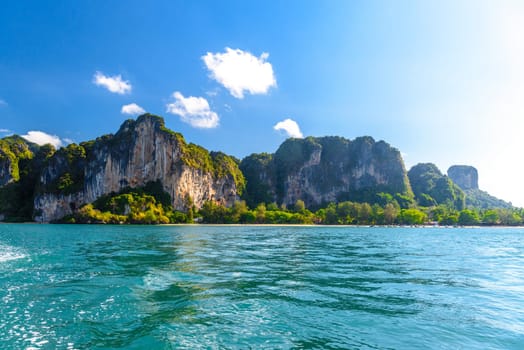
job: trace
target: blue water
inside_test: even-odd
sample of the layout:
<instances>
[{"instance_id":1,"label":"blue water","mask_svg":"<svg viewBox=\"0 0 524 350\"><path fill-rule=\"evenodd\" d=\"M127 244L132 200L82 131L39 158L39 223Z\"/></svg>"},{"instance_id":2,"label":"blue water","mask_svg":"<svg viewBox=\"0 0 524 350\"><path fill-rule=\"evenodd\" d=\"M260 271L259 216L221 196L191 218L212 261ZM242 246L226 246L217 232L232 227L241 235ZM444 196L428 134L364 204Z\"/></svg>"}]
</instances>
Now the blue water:
<instances>
[{"instance_id":1,"label":"blue water","mask_svg":"<svg viewBox=\"0 0 524 350\"><path fill-rule=\"evenodd\" d=\"M147 349L248 349L348 349L524 349L524 228L368 228L324 227L135 226L26 225L0 225L0 349L110 349L114 348Z\"/></svg>"}]
</instances>

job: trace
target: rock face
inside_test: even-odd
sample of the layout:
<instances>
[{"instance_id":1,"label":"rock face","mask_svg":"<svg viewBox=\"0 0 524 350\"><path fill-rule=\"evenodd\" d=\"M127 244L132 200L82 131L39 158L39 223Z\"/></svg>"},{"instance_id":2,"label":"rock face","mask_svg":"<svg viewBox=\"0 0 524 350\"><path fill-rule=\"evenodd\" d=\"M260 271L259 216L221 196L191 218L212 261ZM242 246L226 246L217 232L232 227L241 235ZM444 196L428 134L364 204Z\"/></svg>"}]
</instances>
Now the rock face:
<instances>
[{"instance_id":1,"label":"rock face","mask_svg":"<svg viewBox=\"0 0 524 350\"><path fill-rule=\"evenodd\" d=\"M361 137L352 141L339 137L309 137L304 139L288 139L282 144L274 155L266 154L254 154L242 160L240 167L247 181L245 198L249 205L265 202L276 202L280 204L291 205L300 199L310 208L331 202L347 200L372 202L376 200L376 194L380 192L412 195L403 161L398 150L383 141L376 142L370 137Z\"/></svg>"},{"instance_id":2,"label":"rock face","mask_svg":"<svg viewBox=\"0 0 524 350\"><path fill-rule=\"evenodd\" d=\"M472 166L462 165L453 165L448 170L448 176L466 193L466 206L485 209L490 208L506 208L508 209L513 207L511 203L505 201L495 197L486 192L479 189L478 182L478 174L477 169Z\"/></svg>"},{"instance_id":3,"label":"rock face","mask_svg":"<svg viewBox=\"0 0 524 350\"><path fill-rule=\"evenodd\" d=\"M18 136L11 136L0 140L0 187L19 180L19 162L25 160L30 159L34 156L34 152L38 149L38 146L25 140Z\"/></svg>"},{"instance_id":4,"label":"rock face","mask_svg":"<svg viewBox=\"0 0 524 350\"><path fill-rule=\"evenodd\" d=\"M165 192L171 195L173 208L177 210L185 210L192 204L199 208L206 201L212 201L229 206L237 199L243 185L243 178L236 165L223 153L210 153L195 144L187 144L181 135L166 129L162 118L146 114L137 119L124 122L116 134L98 138L97 140L67 147L56 152L42 172L39 183L40 192L34 198L35 221L47 222L58 219L87 203L93 202L102 195L119 192L125 188L144 186L147 182L160 181Z\"/></svg>"},{"instance_id":5,"label":"rock face","mask_svg":"<svg viewBox=\"0 0 524 350\"><path fill-rule=\"evenodd\" d=\"M463 190L475 189L479 189L478 184L478 174L477 169L472 166L460 165L453 165L448 169L447 173L449 178Z\"/></svg>"},{"instance_id":6,"label":"rock face","mask_svg":"<svg viewBox=\"0 0 524 350\"><path fill-rule=\"evenodd\" d=\"M13 181L14 180L12 175L13 171L13 161L7 157L1 157L0 160L0 186L3 186Z\"/></svg>"}]
</instances>

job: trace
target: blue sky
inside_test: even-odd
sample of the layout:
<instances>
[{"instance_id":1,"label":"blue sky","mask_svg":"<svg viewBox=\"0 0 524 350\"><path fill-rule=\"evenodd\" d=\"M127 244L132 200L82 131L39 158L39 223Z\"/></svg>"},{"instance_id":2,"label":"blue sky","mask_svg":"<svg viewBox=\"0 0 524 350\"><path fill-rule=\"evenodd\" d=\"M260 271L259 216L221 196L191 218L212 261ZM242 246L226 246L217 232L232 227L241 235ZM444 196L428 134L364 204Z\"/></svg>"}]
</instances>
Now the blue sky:
<instances>
[{"instance_id":1,"label":"blue sky","mask_svg":"<svg viewBox=\"0 0 524 350\"><path fill-rule=\"evenodd\" d=\"M168 127L184 134L187 140L213 150L222 150L240 158L254 152L274 152L287 135L308 136L340 135L352 139L363 134L385 140L400 150L408 167L420 162L435 162L444 173L452 164L469 164L478 168L481 189L524 207L523 165L520 158L524 145L524 4L517 1L259 1L151 1L93 1L15 2L3 3L0 15L0 136L15 133L38 139L53 136L63 144L88 140L103 134L115 132L123 121L134 116L121 111L135 113L143 110L164 116Z\"/></svg>"}]
</instances>

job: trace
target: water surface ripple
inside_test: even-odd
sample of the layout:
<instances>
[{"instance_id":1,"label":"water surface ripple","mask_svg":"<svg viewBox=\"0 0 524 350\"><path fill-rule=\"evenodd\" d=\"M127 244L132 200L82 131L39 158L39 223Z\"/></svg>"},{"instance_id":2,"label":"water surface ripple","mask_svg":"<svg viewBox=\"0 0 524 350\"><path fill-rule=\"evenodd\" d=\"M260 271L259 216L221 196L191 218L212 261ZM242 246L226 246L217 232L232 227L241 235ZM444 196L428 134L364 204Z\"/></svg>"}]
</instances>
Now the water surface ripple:
<instances>
[{"instance_id":1,"label":"water surface ripple","mask_svg":"<svg viewBox=\"0 0 524 350\"><path fill-rule=\"evenodd\" d=\"M524 349L524 228L384 228L328 227L186 226L132 226L30 225L0 224L0 349L250 349Z\"/></svg>"}]
</instances>

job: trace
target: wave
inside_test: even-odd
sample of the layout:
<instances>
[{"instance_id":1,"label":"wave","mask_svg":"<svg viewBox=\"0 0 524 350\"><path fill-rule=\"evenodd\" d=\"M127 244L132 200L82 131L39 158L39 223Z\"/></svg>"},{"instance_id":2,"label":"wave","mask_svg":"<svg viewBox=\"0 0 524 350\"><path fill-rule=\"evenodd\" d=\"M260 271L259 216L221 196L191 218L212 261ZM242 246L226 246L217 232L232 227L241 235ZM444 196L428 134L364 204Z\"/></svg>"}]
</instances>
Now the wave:
<instances>
[{"instance_id":1,"label":"wave","mask_svg":"<svg viewBox=\"0 0 524 350\"><path fill-rule=\"evenodd\" d=\"M14 247L7 245L0 244L0 263L24 258L28 256L18 249Z\"/></svg>"}]
</instances>

